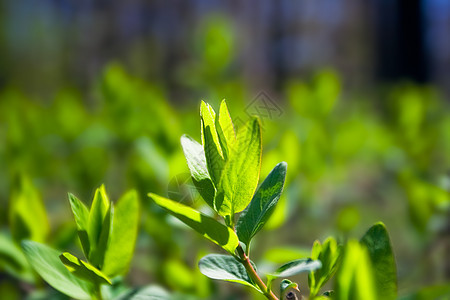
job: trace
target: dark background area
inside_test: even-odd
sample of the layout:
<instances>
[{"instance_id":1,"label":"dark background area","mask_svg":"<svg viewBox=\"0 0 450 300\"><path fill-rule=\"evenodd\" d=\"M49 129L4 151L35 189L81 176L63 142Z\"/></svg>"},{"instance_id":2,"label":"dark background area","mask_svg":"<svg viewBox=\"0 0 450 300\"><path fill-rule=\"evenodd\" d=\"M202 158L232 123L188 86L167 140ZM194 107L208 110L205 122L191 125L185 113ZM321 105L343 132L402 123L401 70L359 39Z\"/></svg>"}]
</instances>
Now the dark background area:
<instances>
[{"instance_id":1,"label":"dark background area","mask_svg":"<svg viewBox=\"0 0 450 300\"><path fill-rule=\"evenodd\" d=\"M285 79L294 76L306 76L319 68L330 67L337 69L351 88L407 80L423 83L436 83L448 93L450 84L450 2L442 0L374 0L362 2L353 0L287 1L138 1L3 1L1 2L0 85L13 85L39 95L49 95L64 84L85 89L96 79L106 63L115 60L124 63L130 72L148 80L164 82L172 92L174 101L182 101L191 98L192 89L186 88L183 79L204 53L200 35L210 21L223 20L230 36L216 36L215 39L229 39L229 57L222 57L226 66L225 75L242 77L253 89L280 90Z\"/></svg>"}]
</instances>

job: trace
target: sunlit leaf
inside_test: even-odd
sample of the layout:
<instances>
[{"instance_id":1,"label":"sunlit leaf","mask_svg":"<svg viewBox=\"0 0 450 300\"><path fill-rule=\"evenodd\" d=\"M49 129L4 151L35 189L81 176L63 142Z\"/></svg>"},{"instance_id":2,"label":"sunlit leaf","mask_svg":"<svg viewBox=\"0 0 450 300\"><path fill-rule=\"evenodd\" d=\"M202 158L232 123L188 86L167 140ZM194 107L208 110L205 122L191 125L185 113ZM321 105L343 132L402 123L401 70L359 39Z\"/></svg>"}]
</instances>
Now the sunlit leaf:
<instances>
[{"instance_id":1,"label":"sunlit leaf","mask_svg":"<svg viewBox=\"0 0 450 300\"><path fill-rule=\"evenodd\" d=\"M28 260L36 272L50 285L57 290L75 299L90 299L90 291L92 291L93 287L91 283L81 280L71 273L64 265L59 258L60 252L40 243L31 241L22 241L22 247Z\"/></svg>"},{"instance_id":2,"label":"sunlit leaf","mask_svg":"<svg viewBox=\"0 0 450 300\"><path fill-rule=\"evenodd\" d=\"M216 115L212 107L208 104L202 101L200 111L201 115L202 135L202 139L208 172L215 186L219 184L223 168L225 163L225 160L216 129L215 122Z\"/></svg>"},{"instance_id":3,"label":"sunlit leaf","mask_svg":"<svg viewBox=\"0 0 450 300\"><path fill-rule=\"evenodd\" d=\"M228 252L233 253L239 243L238 238L234 231L230 228L220 223L214 219L203 214L190 207L151 193L148 195L160 206L168 210L173 215L190 227L198 232L208 239L222 247Z\"/></svg>"},{"instance_id":4,"label":"sunlit leaf","mask_svg":"<svg viewBox=\"0 0 450 300\"><path fill-rule=\"evenodd\" d=\"M250 242L253 237L265 224L272 214L281 195L283 188L286 174L287 164L283 162L276 165L257 190L252 199L249 205L242 213L236 225L236 229L239 239L249 247Z\"/></svg>"},{"instance_id":5,"label":"sunlit leaf","mask_svg":"<svg viewBox=\"0 0 450 300\"><path fill-rule=\"evenodd\" d=\"M194 140L186 135L181 136L181 143L187 162L192 178L193 182L197 189L199 193L205 201L210 207L215 208L213 203L214 199L215 189L210 177L207 169L205 156L203 147L198 143Z\"/></svg>"},{"instance_id":6,"label":"sunlit leaf","mask_svg":"<svg viewBox=\"0 0 450 300\"><path fill-rule=\"evenodd\" d=\"M379 298L390 300L389 299L397 299L397 281L396 264L389 237L389 235L384 224L380 222L371 227L362 238L360 242L367 247L374 271L374 277Z\"/></svg>"},{"instance_id":7,"label":"sunlit leaf","mask_svg":"<svg viewBox=\"0 0 450 300\"><path fill-rule=\"evenodd\" d=\"M112 229L112 222L113 212L112 205L110 205L104 218L101 228L100 236L98 242L96 246L91 253L89 257L91 263L95 266L99 268L103 267L105 253L107 248L111 233Z\"/></svg>"},{"instance_id":8,"label":"sunlit leaf","mask_svg":"<svg viewBox=\"0 0 450 300\"><path fill-rule=\"evenodd\" d=\"M230 150L229 149L233 147L236 140L236 136L234 126L226 104L225 100L222 100L219 111L219 115L216 118L216 128L219 139L220 144L224 155L224 159L227 160L228 156Z\"/></svg>"},{"instance_id":9,"label":"sunlit leaf","mask_svg":"<svg viewBox=\"0 0 450 300\"><path fill-rule=\"evenodd\" d=\"M345 247L343 259L335 278L335 292L334 299L339 300L358 300L362 299L369 300L374 300L378 299L376 292L372 269L369 255L367 249L358 242L353 240L350 240Z\"/></svg>"},{"instance_id":10,"label":"sunlit leaf","mask_svg":"<svg viewBox=\"0 0 450 300\"><path fill-rule=\"evenodd\" d=\"M88 235L90 243L90 250L89 257L96 252L102 231L102 227L104 223L106 215L110 213L110 202L107 196L104 185L96 190L93 201L91 207L89 217L88 231Z\"/></svg>"},{"instance_id":11,"label":"sunlit leaf","mask_svg":"<svg viewBox=\"0 0 450 300\"><path fill-rule=\"evenodd\" d=\"M114 276L126 273L128 270L134 251L137 237L139 221L139 202L137 192L133 190L124 194L114 206L114 211L112 225L112 230L108 247L106 251L102 271L109 276Z\"/></svg>"},{"instance_id":12,"label":"sunlit leaf","mask_svg":"<svg viewBox=\"0 0 450 300\"><path fill-rule=\"evenodd\" d=\"M238 131L236 145L231 149L228 160L224 167L221 179L215 199L215 206L217 210L222 216L232 215L245 209L250 202L252 198L258 183L259 177L262 146L261 141L261 128L258 118L254 118Z\"/></svg>"},{"instance_id":13,"label":"sunlit leaf","mask_svg":"<svg viewBox=\"0 0 450 300\"><path fill-rule=\"evenodd\" d=\"M199 264L199 268L201 273L208 277L212 279L224 280L226 281L235 282L252 287L259 291L260 291L258 287L253 284L245 269L244 265L233 257L228 255L210 254L200 259Z\"/></svg>"},{"instance_id":14,"label":"sunlit leaf","mask_svg":"<svg viewBox=\"0 0 450 300\"><path fill-rule=\"evenodd\" d=\"M97 285L98 284L112 284L108 277L99 270L92 265L86 262L81 260L66 251L59 256L61 261L70 272L79 278L83 279L87 281L93 282Z\"/></svg>"},{"instance_id":15,"label":"sunlit leaf","mask_svg":"<svg viewBox=\"0 0 450 300\"><path fill-rule=\"evenodd\" d=\"M320 269L312 271L309 275L308 279L310 290L310 296L312 297L318 294L322 286L333 276L337 269L339 265L341 257L342 247L338 244L334 238L330 237L322 244L318 241L315 241L312 249L311 258L321 261L322 265Z\"/></svg>"},{"instance_id":16,"label":"sunlit leaf","mask_svg":"<svg viewBox=\"0 0 450 300\"><path fill-rule=\"evenodd\" d=\"M82 246L85 256L87 257L89 256L90 246L88 235L89 217L89 211L87 207L76 197L73 194L69 193L68 197L75 220L77 226L77 230L80 242Z\"/></svg>"}]
</instances>

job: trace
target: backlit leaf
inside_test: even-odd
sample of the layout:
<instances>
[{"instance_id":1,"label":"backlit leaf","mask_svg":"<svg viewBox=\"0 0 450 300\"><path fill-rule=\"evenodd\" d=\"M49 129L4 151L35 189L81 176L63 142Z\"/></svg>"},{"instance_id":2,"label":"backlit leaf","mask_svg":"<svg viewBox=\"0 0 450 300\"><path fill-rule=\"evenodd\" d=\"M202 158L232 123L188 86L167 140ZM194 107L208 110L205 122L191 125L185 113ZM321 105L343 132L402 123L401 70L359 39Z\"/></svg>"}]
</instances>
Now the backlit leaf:
<instances>
[{"instance_id":1,"label":"backlit leaf","mask_svg":"<svg viewBox=\"0 0 450 300\"><path fill-rule=\"evenodd\" d=\"M202 101L201 106L201 110L202 139L208 172L215 186L219 184L222 172L225 162L225 160L216 129L215 122L216 115L212 107L208 104Z\"/></svg>"},{"instance_id":2,"label":"backlit leaf","mask_svg":"<svg viewBox=\"0 0 450 300\"><path fill-rule=\"evenodd\" d=\"M309 275L308 279L310 290L310 297L317 295L323 285L333 276L337 269L339 265L341 257L342 247L338 245L335 239L330 237L331 238L326 239L322 245L319 241L315 241L312 249L311 258L319 260L322 264L322 267L320 269L312 271Z\"/></svg>"},{"instance_id":3,"label":"backlit leaf","mask_svg":"<svg viewBox=\"0 0 450 300\"><path fill-rule=\"evenodd\" d=\"M112 205L110 205L104 218L101 228L100 236L98 242L96 246L91 253L90 257L90 262L95 266L99 268L103 267L105 253L107 248L111 233L112 229L112 220L113 214Z\"/></svg>"},{"instance_id":4,"label":"backlit leaf","mask_svg":"<svg viewBox=\"0 0 450 300\"><path fill-rule=\"evenodd\" d=\"M223 155L226 161L229 153L229 149L232 148L236 140L236 136L234 126L226 104L225 100L222 100L219 111L219 115L216 118L216 128L218 135L220 144L224 155Z\"/></svg>"},{"instance_id":5,"label":"backlit leaf","mask_svg":"<svg viewBox=\"0 0 450 300\"><path fill-rule=\"evenodd\" d=\"M68 197L77 227L78 236L83 249L83 251L86 257L89 257L90 245L88 236L89 216L89 211L87 207L76 197L73 194L69 193Z\"/></svg>"},{"instance_id":6,"label":"backlit leaf","mask_svg":"<svg viewBox=\"0 0 450 300\"><path fill-rule=\"evenodd\" d=\"M79 278L98 284L112 284L108 277L99 270L90 264L78 258L67 252L64 252L59 256L61 261L70 272Z\"/></svg>"},{"instance_id":7,"label":"backlit leaf","mask_svg":"<svg viewBox=\"0 0 450 300\"><path fill-rule=\"evenodd\" d=\"M370 300L381 299L377 297L370 259L367 249L356 241L350 240L345 247L343 259L335 280L335 292L334 299L339 300L359 300L361 299Z\"/></svg>"},{"instance_id":8,"label":"backlit leaf","mask_svg":"<svg viewBox=\"0 0 450 300\"><path fill-rule=\"evenodd\" d=\"M388 300L397 298L397 281L396 264L389 237L389 235L384 224L380 222L371 227L362 238L360 242L367 247L374 271L374 277L377 289L378 295L380 298Z\"/></svg>"},{"instance_id":9,"label":"backlit leaf","mask_svg":"<svg viewBox=\"0 0 450 300\"><path fill-rule=\"evenodd\" d=\"M254 118L238 131L236 144L230 150L229 158L224 168L216 196L215 201L215 206L217 210L222 216L232 215L245 209L250 202L252 198L258 183L260 170L261 153L262 149L261 140L261 130L258 118Z\"/></svg>"},{"instance_id":10,"label":"backlit leaf","mask_svg":"<svg viewBox=\"0 0 450 300\"><path fill-rule=\"evenodd\" d=\"M205 156L203 147L198 143L187 135L183 135L181 138L181 144L184 152L194 185L196 186L197 190L202 197L205 201L210 207L215 208L213 203L214 199L215 189L210 177L207 169Z\"/></svg>"},{"instance_id":11,"label":"backlit leaf","mask_svg":"<svg viewBox=\"0 0 450 300\"><path fill-rule=\"evenodd\" d=\"M21 243L26 257L36 272L50 285L57 290L75 299L90 299L90 291L92 291L93 287L91 283L81 280L71 273L64 265L59 258L60 252L40 243L31 241L24 241Z\"/></svg>"},{"instance_id":12,"label":"backlit leaf","mask_svg":"<svg viewBox=\"0 0 450 300\"><path fill-rule=\"evenodd\" d=\"M236 225L236 229L239 239L249 247L250 242L253 237L264 225L272 214L281 195L283 188L286 174L287 164L283 162L276 165L274 169L269 174L257 190L252 199L249 206L243 211Z\"/></svg>"},{"instance_id":13,"label":"backlit leaf","mask_svg":"<svg viewBox=\"0 0 450 300\"><path fill-rule=\"evenodd\" d=\"M238 238L234 231L230 228L220 223L214 219L201 213L190 207L151 193L148 195L160 206L168 210L173 215L190 227L198 232L208 239L222 247L230 253L233 253L239 243Z\"/></svg>"},{"instance_id":14,"label":"backlit leaf","mask_svg":"<svg viewBox=\"0 0 450 300\"><path fill-rule=\"evenodd\" d=\"M200 259L199 264L199 268L201 273L208 277L212 279L224 280L226 281L235 282L252 287L259 291L260 291L258 287L253 284L250 278L247 273L245 268L241 262L237 261L234 257L228 255L210 254Z\"/></svg>"},{"instance_id":15,"label":"backlit leaf","mask_svg":"<svg viewBox=\"0 0 450 300\"><path fill-rule=\"evenodd\" d=\"M102 271L109 276L114 276L126 273L128 270L134 252L138 230L139 220L139 202L137 192L133 190L124 194L114 206L113 223L112 231L110 235L110 241L106 251Z\"/></svg>"},{"instance_id":16,"label":"backlit leaf","mask_svg":"<svg viewBox=\"0 0 450 300\"><path fill-rule=\"evenodd\" d=\"M106 216L110 211L110 202L107 196L104 185L96 190L93 201L91 207L89 216L88 235L90 243L90 248L89 259L93 253L95 253L97 247L100 240L102 229L103 224Z\"/></svg>"}]
</instances>

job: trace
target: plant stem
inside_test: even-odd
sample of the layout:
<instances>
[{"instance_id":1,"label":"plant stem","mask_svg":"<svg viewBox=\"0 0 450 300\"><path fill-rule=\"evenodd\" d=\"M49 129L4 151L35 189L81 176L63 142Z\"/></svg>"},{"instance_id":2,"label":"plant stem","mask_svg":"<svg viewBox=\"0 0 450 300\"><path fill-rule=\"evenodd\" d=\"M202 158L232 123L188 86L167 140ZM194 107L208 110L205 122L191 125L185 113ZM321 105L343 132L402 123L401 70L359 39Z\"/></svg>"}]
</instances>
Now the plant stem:
<instances>
[{"instance_id":1,"label":"plant stem","mask_svg":"<svg viewBox=\"0 0 450 300\"><path fill-rule=\"evenodd\" d=\"M103 300L103 298L101 288L101 284L96 284L95 287L95 294L93 298L93 299L98 300Z\"/></svg>"},{"instance_id":2,"label":"plant stem","mask_svg":"<svg viewBox=\"0 0 450 300\"><path fill-rule=\"evenodd\" d=\"M267 287L255 270L250 262L249 258L245 253L240 244L237 248L237 252L239 257L245 268L248 274L253 281L261 290L266 297L271 300L279 300L273 292L269 289Z\"/></svg>"}]
</instances>

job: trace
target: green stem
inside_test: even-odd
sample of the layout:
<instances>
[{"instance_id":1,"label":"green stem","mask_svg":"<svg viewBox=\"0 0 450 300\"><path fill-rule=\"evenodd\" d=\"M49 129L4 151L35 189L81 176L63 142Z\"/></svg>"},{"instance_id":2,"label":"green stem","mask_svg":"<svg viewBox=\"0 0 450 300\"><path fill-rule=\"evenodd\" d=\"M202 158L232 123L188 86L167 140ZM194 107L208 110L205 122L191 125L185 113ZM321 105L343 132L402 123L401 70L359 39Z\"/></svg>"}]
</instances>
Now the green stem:
<instances>
[{"instance_id":1,"label":"green stem","mask_svg":"<svg viewBox=\"0 0 450 300\"><path fill-rule=\"evenodd\" d=\"M92 298L95 300L103 300L103 298L101 288L101 284L95 284L95 289L94 294Z\"/></svg>"},{"instance_id":2,"label":"green stem","mask_svg":"<svg viewBox=\"0 0 450 300\"><path fill-rule=\"evenodd\" d=\"M245 253L240 244L237 248L237 253L248 274L252 280L261 290L266 297L267 299L274 300L279 300L273 292L269 289L267 287L260 277L259 276L256 271L253 267L248 256Z\"/></svg>"}]
</instances>

